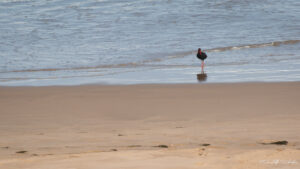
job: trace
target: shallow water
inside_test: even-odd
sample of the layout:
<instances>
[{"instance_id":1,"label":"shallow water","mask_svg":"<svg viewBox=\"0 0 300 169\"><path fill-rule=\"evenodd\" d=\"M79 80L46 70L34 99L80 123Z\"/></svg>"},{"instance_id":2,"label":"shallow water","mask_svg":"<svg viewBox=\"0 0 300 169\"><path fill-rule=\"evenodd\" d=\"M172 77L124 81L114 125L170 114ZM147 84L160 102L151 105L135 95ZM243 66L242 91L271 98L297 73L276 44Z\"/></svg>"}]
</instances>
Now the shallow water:
<instances>
[{"instance_id":1,"label":"shallow water","mask_svg":"<svg viewBox=\"0 0 300 169\"><path fill-rule=\"evenodd\" d=\"M238 1L230 0L216 1L152 0L131 1L127 0L89 0L83 1L69 0L38 1L32 0L0 0L0 85L73 85L94 83L111 84L168 83L226 82L267 81L300 81L300 2L296 0L261 1L255 0L248 1L244 0ZM201 73L200 62L194 55L198 47L204 49L208 55L205 68L206 78L199 80L197 74Z\"/></svg>"}]
</instances>

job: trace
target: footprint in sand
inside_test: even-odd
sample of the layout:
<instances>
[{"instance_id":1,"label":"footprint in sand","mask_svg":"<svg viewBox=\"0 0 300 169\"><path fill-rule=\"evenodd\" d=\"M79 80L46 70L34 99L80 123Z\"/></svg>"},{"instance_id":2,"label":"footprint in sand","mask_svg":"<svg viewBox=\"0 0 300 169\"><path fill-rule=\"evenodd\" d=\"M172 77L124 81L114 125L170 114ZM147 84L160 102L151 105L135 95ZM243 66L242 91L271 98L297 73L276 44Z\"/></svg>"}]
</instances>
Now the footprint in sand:
<instances>
[{"instance_id":1,"label":"footprint in sand","mask_svg":"<svg viewBox=\"0 0 300 169\"><path fill-rule=\"evenodd\" d=\"M205 150L207 149L203 148L199 148L198 151L198 155L201 156L206 156L207 154L207 152Z\"/></svg>"},{"instance_id":2,"label":"footprint in sand","mask_svg":"<svg viewBox=\"0 0 300 169\"><path fill-rule=\"evenodd\" d=\"M207 155L207 151L204 151L207 149L203 148L199 148L198 153L199 156L206 156ZM210 144L206 143L202 143L204 144L200 144L200 146L204 146L205 147L210 146Z\"/></svg>"}]
</instances>

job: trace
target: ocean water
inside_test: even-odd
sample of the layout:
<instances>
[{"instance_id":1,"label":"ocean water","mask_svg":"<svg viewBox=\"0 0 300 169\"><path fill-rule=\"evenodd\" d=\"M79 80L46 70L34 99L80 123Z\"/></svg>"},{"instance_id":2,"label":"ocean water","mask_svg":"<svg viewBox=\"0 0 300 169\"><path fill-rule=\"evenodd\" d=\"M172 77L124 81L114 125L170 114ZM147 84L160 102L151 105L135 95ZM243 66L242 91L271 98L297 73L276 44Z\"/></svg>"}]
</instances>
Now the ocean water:
<instances>
[{"instance_id":1,"label":"ocean water","mask_svg":"<svg viewBox=\"0 0 300 169\"><path fill-rule=\"evenodd\" d=\"M300 81L300 0L150 0L6 0L0 0L0 86L32 86L98 84L129 84L152 83L204 83L291 81ZM196 51L200 47L209 55L205 63L205 73L201 73L200 61L195 57Z\"/></svg>"}]
</instances>

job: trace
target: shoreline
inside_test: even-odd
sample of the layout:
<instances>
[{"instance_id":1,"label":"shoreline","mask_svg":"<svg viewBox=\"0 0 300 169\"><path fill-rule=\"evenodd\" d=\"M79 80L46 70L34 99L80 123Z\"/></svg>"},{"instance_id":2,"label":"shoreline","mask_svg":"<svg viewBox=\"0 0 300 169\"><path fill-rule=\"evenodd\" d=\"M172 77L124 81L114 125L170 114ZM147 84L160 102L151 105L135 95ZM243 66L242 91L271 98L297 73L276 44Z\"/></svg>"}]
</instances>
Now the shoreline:
<instances>
[{"instance_id":1,"label":"shoreline","mask_svg":"<svg viewBox=\"0 0 300 169\"><path fill-rule=\"evenodd\" d=\"M111 83L113 84L107 83L88 83L84 84L64 85L46 85L42 86L36 85L37 86L31 85L16 86L8 85L0 85L0 88L38 88L57 87L81 87L85 86L96 87L109 87L109 86L113 87L132 86L174 86L179 85L177 86L182 86L186 85L187 86L192 85L190 86L196 85L194 86L201 85L225 85L244 84L271 84L290 83L299 83L300 81L296 80L294 81L248 81L228 82L206 82L200 83L202 82L196 83L151 83L123 84L117 84Z\"/></svg>"},{"instance_id":2,"label":"shoreline","mask_svg":"<svg viewBox=\"0 0 300 169\"><path fill-rule=\"evenodd\" d=\"M156 68L155 66L152 68L128 68L104 70L91 70L91 72L57 72L53 73L47 72L40 74L37 72L27 75L22 73L16 75L10 74L6 75L2 73L3 77L0 81L0 86L65 86L88 85L123 85L146 84L187 84L210 83L235 83L268 82L291 82L299 81L299 63L296 59L294 62L279 62L264 64L257 64L236 65L228 66L224 65L220 66L206 66L204 75L201 72L200 66L193 65L182 68ZM100 73L103 71L108 71L108 73ZM199 62L195 62L196 65ZM10 76L15 76L11 78Z\"/></svg>"},{"instance_id":3,"label":"shoreline","mask_svg":"<svg viewBox=\"0 0 300 169\"><path fill-rule=\"evenodd\" d=\"M276 165L280 167L299 168L300 162L300 138L298 134L300 126L299 102L300 98L300 82L282 82L278 83L260 82L252 83L174 84L112 85L55 86L37 87L0 87L0 167L9 169L24 168L98 168L99 164L103 168L192 168L270 168ZM287 141L287 145L277 145L271 143L278 141ZM273 164L278 160L278 164Z\"/></svg>"}]
</instances>

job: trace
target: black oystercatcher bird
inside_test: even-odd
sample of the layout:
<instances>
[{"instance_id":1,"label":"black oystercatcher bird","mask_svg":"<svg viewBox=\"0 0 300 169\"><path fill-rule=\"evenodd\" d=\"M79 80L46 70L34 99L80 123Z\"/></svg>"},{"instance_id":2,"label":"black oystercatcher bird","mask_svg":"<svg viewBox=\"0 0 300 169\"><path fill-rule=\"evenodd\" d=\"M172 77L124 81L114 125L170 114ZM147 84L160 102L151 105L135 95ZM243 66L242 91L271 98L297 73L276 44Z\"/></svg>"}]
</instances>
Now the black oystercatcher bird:
<instances>
[{"instance_id":1,"label":"black oystercatcher bird","mask_svg":"<svg viewBox=\"0 0 300 169\"><path fill-rule=\"evenodd\" d=\"M207 57L206 53L205 53L201 51L201 48L198 48L197 57L198 58L202 61L201 66L202 72L204 72L204 61Z\"/></svg>"}]
</instances>

